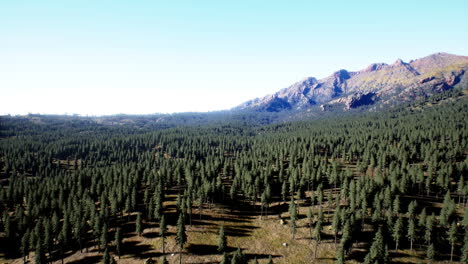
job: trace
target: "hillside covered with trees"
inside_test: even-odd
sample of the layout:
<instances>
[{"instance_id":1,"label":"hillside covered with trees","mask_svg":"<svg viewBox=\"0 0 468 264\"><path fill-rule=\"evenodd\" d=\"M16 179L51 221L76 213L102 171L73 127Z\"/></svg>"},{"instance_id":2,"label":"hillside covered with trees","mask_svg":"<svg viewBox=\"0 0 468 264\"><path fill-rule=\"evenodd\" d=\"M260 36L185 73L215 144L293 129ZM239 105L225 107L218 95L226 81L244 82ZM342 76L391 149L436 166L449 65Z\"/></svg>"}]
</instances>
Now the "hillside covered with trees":
<instances>
[{"instance_id":1,"label":"hillside covered with trees","mask_svg":"<svg viewBox=\"0 0 468 264\"><path fill-rule=\"evenodd\" d=\"M203 125L157 127L100 124L89 119L44 117L39 119L0 116L0 258L9 263L114 263L180 263L412 263L445 261L468 262L468 160L468 106L466 96L454 91L433 96L425 100L380 112L332 117L321 120L262 125L238 121Z\"/></svg>"}]
</instances>

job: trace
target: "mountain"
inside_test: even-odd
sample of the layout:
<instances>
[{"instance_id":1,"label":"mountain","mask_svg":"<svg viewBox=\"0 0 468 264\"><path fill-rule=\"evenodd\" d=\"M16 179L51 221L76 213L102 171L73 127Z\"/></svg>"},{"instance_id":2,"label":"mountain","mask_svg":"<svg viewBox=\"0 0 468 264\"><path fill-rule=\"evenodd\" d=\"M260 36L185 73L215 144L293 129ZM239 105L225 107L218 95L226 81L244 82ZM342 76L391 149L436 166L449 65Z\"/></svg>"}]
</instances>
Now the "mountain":
<instances>
[{"instance_id":1,"label":"mountain","mask_svg":"<svg viewBox=\"0 0 468 264\"><path fill-rule=\"evenodd\" d=\"M380 63L373 63L363 70L353 72L342 69L325 78L318 80L313 77L309 77L279 91L274 94L248 101L234 108L233 110L253 110L263 112L280 112L286 110L305 110L317 104L324 111L336 105L343 105L344 110L365 105L371 105L376 103L387 104L392 104L411 101L422 96L427 96L459 86L466 86L468 82L466 73L468 69L468 57L454 55L446 53L436 53L423 58L406 62L399 59L392 64Z\"/></svg>"}]
</instances>

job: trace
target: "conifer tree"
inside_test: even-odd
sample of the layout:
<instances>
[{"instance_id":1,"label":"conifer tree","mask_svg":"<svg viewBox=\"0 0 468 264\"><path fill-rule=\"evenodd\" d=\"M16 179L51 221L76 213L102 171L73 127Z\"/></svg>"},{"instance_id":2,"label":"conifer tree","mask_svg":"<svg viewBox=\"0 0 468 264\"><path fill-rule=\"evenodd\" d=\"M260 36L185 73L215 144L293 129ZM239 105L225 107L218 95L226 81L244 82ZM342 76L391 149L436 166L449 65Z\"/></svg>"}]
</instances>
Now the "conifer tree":
<instances>
[{"instance_id":1,"label":"conifer tree","mask_svg":"<svg viewBox=\"0 0 468 264\"><path fill-rule=\"evenodd\" d=\"M410 250L412 250L413 246L413 242L415 238L416 234L416 229L414 219L410 218L408 222L408 227L407 238L409 239L410 243Z\"/></svg>"},{"instance_id":2,"label":"conifer tree","mask_svg":"<svg viewBox=\"0 0 468 264\"><path fill-rule=\"evenodd\" d=\"M141 236L142 232L142 222L141 213L138 213L137 215L135 227L135 232L139 235L137 236Z\"/></svg>"},{"instance_id":3,"label":"conifer tree","mask_svg":"<svg viewBox=\"0 0 468 264\"><path fill-rule=\"evenodd\" d=\"M314 254L314 258L317 258L317 254L319 243L320 245L322 234L321 236L322 231L323 219L323 215L321 212L321 208L319 212L319 217L316 223L314 233L314 238L316 241L315 251Z\"/></svg>"},{"instance_id":4,"label":"conifer tree","mask_svg":"<svg viewBox=\"0 0 468 264\"><path fill-rule=\"evenodd\" d=\"M217 247L218 252L225 252L225 251L227 247L227 239L225 233L224 226L221 226L220 231L219 229L218 245L218 249Z\"/></svg>"},{"instance_id":5,"label":"conifer tree","mask_svg":"<svg viewBox=\"0 0 468 264\"><path fill-rule=\"evenodd\" d=\"M160 223L160 227L159 234L162 239L162 251L164 255L165 253L165 239L167 231L166 220L165 222L165 217L163 214L161 217Z\"/></svg>"},{"instance_id":6,"label":"conifer tree","mask_svg":"<svg viewBox=\"0 0 468 264\"><path fill-rule=\"evenodd\" d=\"M426 255L428 259L430 262L431 263L434 259L435 253L434 244L430 244L427 248Z\"/></svg>"},{"instance_id":7,"label":"conifer tree","mask_svg":"<svg viewBox=\"0 0 468 264\"><path fill-rule=\"evenodd\" d=\"M110 264L111 260L109 259L111 258L109 252L108 248L106 246L104 253L102 262L104 263L102 264Z\"/></svg>"},{"instance_id":8,"label":"conifer tree","mask_svg":"<svg viewBox=\"0 0 468 264\"><path fill-rule=\"evenodd\" d=\"M373 240L373 242L369 251L365 258L364 263L369 264L380 264L387 263L388 252L384 243L384 240L381 227L379 229L375 236Z\"/></svg>"},{"instance_id":9,"label":"conifer tree","mask_svg":"<svg viewBox=\"0 0 468 264\"><path fill-rule=\"evenodd\" d=\"M229 258L226 252L223 254L222 262L221 260L220 264L228 264L230 263Z\"/></svg>"},{"instance_id":10,"label":"conifer tree","mask_svg":"<svg viewBox=\"0 0 468 264\"><path fill-rule=\"evenodd\" d=\"M291 229L292 235L294 240L295 239L295 235L297 230L297 222L296 224L297 216L297 210L295 202L293 198L291 198L291 202L289 207L290 219L291 225Z\"/></svg>"},{"instance_id":11,"label":"conifer tree","mask_svg":"<svg viewBox=\"0 0 468 264\"><path fill-rule=\"evenodd\" d=\"M26 256L28 256L29 252L29 230L26 230L26 231L23 236L21 242L21 252L23 256L23 262L26 263Z\"/></svg>"},{"instance_id":12,"label":"conifer tree","mask_svg":"<svg viewBox=\"0 0 468 264\"><path fill-rule=\"evenodd\" d=\"M448 236L448 240L451 246L450 259L451 263L453 260L453 255L454 247L457 241L457 227L455 222L453 222L449 229L447 234Z\"/></svg>"},{"instance_id":13,"label":"conifer tree","mask_svg":"<svg viewBox=\"0 0 468 264\"><path fill-rule=\"evenodd\" d=\"M39 236L39 239L37 241L35 255L35 263L38 264L44 264L46 263L45 258L42 242Z\"/></svg>"},{"instance_id":14,"label":"conifer tree","mask_svg":"<svg viewBox=\"0 0 468 264\"><path fill-rule=\"evenodd\" d=\"M121 228L117 228L115 234L115 245L119 260L121 258L122 242L122 232Z\"/></svg>"},{"instance_id":15,"label":"conifer tree","mask_svg":"<svg viewBox=\"0 0 468 264\"><path fill-rule=\"evenodd\" d=\"M103 248L107 248L107 244L109 239L108 238L108 228L106 223L104 223L101 233L100 244L102 249Z\"/></svg>"},{"instance_id":16,"label":"conifer tree","mask_svg":"<svg viewBox=\"0 0 468 264\"><path fill-rule=\"evenodd\" d=\"M182 213L180 213L179 216L177 223L177 230L176 237L176 241L179 246L180 250L179 255L179 262L182 263L182 250L184 245L187 241L187 237L186 233L185 228L184 218Z\"/></svg>"},{"instance_id":17,"label":"conifer tree","mask_svg":"<svg viewBox=\"0 0 468 264\"><path fill-rule=\"evenodd\" d=\"M336 252L336 258L337 256L336 264L343 264L345 263L345 259L343 246L340 246Z\"/></svg>"},{"instance_id":18,"label":"conifer tree","mask_svg":"<svg viewBox=\"0 0 468 264\"><path fill-rule=\"evenodd\" d=\"M468 262L468 230L465 230L464 240L463 243L462 252L461 261L466 262Z\"/></svg>"},{"instance_id":19,"label":"conifer tree","mask_svg":"<svg viewBox=\"0 0 468 264\"><path fill-rule=\"evenodd\" d=\"M402 217L400 216L399 216L394 226L392 235L395 242L395 250L398 250L398 247L401 236L403 229Z\"/></svg>"},{"instance_id":20,"label":"conifer tree","mask_svg":"<svg viewBox=\"0 0 468 264\"><path fill-rule=\"evenodd\" d=\"M312 236L313 236L312 232L313 228L313 215L312 210L309 206L307 213L307 216L309 228L309 234L312 241Z\"/></svg>"}]
</instances>

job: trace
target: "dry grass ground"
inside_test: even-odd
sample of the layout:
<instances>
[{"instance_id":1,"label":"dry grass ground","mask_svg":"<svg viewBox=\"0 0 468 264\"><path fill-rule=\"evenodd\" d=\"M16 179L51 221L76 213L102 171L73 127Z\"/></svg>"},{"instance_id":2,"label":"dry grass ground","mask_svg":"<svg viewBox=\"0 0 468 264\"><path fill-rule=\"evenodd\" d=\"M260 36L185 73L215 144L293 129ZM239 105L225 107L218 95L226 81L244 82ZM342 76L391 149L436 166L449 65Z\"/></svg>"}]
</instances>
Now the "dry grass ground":
<instances>
[{"instance_id":1,"label":"dry grass ground","mask_svg":"<svg viewBox=\"0 0 468 264\"><path fill-rule=\"evenodd\" d=\"M210 209L206 208L202 209L202 217L200 221L196 207L193 211L192 226L186 224L188 241L183 250L182 263L219 263L223 255L217 252L217 243L219 227L224 224L228 240L228 252L233 252L240 247L250 260L256 258L261 263L267 263L269 255L273 256L274 263L333 263L335 254L333 240L323 241L318 248L317 260L313 258L313 249L315 249L315 242L310 240L307 224L306 212L307 208L301 206L300 211L296 238L292 239L291 230L288 224L281 224L277 214L270 214L267 219L241 210L232 210L227 207L215 206ZM116 257L117 263L127 264L142 263L149 257L158 260L162 258L162 240L159 236L159 228L157 223L147 223L141 237L137 236L133 233L134 223L130 222L125 229L130 231L124 234L123 247L124 253L119 261L113 247L111 247L111 255ZM165 241L166 258L171 263L179 263L179 249L175 241L175 210L169 210L165 212L168 217L168 230L169 234ZM91 246L87 251L70 253L63 262L80 264L101 262L102 252ZM21 264L22 258L11 260L0 260L4 263ZM171 202L165 204L166 208L173 208L175 197L168 197ZM282 213L282 219L288 218L288 213ZM60 259L52 263L61 263ZM33 259L33 252L29 257ZM287 242L287 246L282 245Z\"/></svg>"}]
</instances>

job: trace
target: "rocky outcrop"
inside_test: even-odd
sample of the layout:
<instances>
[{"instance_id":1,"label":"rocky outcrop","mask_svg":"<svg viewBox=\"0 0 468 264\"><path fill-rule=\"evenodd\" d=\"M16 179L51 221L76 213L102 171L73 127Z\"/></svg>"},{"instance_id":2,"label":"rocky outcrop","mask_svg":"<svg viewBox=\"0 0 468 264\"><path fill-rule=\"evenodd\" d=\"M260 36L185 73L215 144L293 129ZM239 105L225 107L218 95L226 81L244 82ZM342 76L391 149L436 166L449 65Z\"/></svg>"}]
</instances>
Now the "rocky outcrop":
<instances>
[{"instance_id":1,"label":"rocky outcrop","mask_svg":"<svg viewBox=\"0 0 468 264\"><path fill-rule=\"evenodd\" d=\"M346 108L349 109L355 108L366 105L370 105L374 104L377 99L376 93L371 92L369 93L357 93L350 96L346 102Z\"/></svg>"}]
</instances>

